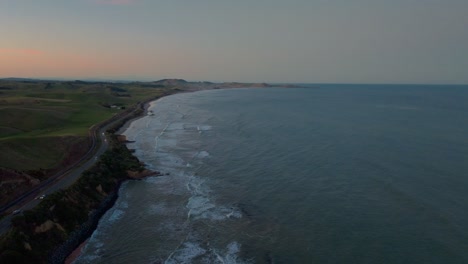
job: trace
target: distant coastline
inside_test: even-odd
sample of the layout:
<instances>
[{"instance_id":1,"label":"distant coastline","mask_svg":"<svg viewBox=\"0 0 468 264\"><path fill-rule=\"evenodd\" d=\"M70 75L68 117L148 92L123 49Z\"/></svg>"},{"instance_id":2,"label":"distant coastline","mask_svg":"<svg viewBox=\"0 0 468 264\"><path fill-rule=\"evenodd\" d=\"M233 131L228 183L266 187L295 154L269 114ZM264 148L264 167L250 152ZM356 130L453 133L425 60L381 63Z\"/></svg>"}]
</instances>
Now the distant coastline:
<instances>
[{"instance_id":1,"label":"distant coastline","mask_svg":"<svg viewBox=\"0 0 468 264\"><path fill-rule=\"evenodd\" d=\"M119 191L122 183L129 180L139 180L146 177L159 175L159 171L154 173L149 173L141 175L141 177L131 178L126 179L118 184L110 196L104 201L102 203L97 212L94 213L90 218L80 229L85 229L79 239L72 238L74 247L69 247L68 245L66 252L55 252L61 255L60 260L61 261L66 259L66 263L71 263L77 259L82 254L81 250L86 246L86 243L96 229L101 217L110 209L114 206L115 202L118 198ZM152 103L164 97L183 92L189 92L198 91L198 89L194 90L183 90L146 101L142 106L142 111L139 115L135 116L128 120L119 127L114 128L116 131L112 133L118 137L130 126L132 122L145 116L148 114L148 109ZM257 88L280 87L286 87L266 84L254 84L232 83L212 87L212 84L201 84L211 87L199 90L225 89L234 88ZM182 80L163 80L159 81L167 85L171 84L176 85L180 82L185 82ZM60 248L64 248L70 240L69 238ZM126 140L121 140L120 143L126 146Z\"/></svg>"},{"instance_id":2,"label":"distant coastline","mask_svg":"<svg viewBox=\"0 0 468 264\"><path fill-rule=\"evenodd\" d=\"M86 242L91 236L96 229L100 220L105 213L114 206L115 202L118 198L121 184L129 180L140 180L146 177L160 175L159 172L155 171L144 170L140 172L128 172L127 178L120 180L113 190L100 204L98 208L94 210L86 222L84 223L76 230L72 234L63 244L56 249L54 251L49 259L49 263L71 263L81 255L81 250L86 244ZM119 135L122 132L135 120L140 118L147 114L147 110L151 102L158 100L163 97L174 94L173 93L154 98L148 100L142 104L142 110L139 115L134 116L114 127L110 131L118 140L118 144L121 144L124 148L128 149L126 146L127 141ZM132 154L130 154L134 159L138 160L139 159Z\"/></svg>"},{"instance_id":3,"label":"distant coastline","mask_svg":"<svg viewBox=\"0 0 468 264\"><path fill-rule=\"evenodd\" d=\"M146 177L159 175L159 172L151 172L147 171L147 172L133 177L129 175L129 178L119 182L111 194L104 200L96 211L91 215L86 223L85 223L76 231L77 237L70 237L59 249L54 252L54 255L59 255L57 263L63 263L64 260L67 263L71 263L77 259L81 254L81 249L86 246L86 242L91 236L96 229L101 217L110 209L114 206L115 202L118 198L120 189L123 182L130 180L140 180ZM164 96L145 102L143 105L144 112L128 120L122 125L113 129L117 130L113 134L119 137L133 121L145 116L147 114L147 110L151 102L158 100ZM119 140L120 143L126 147L126 140ZM132 153L132 157L136 157Z\"/></svg>"},{"instance_id":4,"label":"distant coastline","mask_svg":"<svg viewBox=\"0 0 468 264\"><path fill-rule=\"evenodd\" d=\"M99 221L106 211L111 208L117 198L121 183L127 180L138 179L152 175L157 175L158 173L145 170L142 164L136 165L139 161L126 146L126 141L117 135L125 130L134 120L146 115L150 103L163 97L179 93L207 90L239 88L300 87L293 85L272 85L264 83L239 83L235 82L225 83L195 82L189 82L179 79L165 79L160 81L134 84L143 88L157 88L162 89L163 93L139 103L135 107L139 110L119 121L106 131L110 134L109 140L118 150L119 154L108 153L112 160L120 155L134 168L131 174L128 168L118 172L112 171L116 177L107 174L111 171L101 173L98 168L92 168L87 175L82 175L76 184L67 189L49 196L43 201L50 205L42 204L31 210L23 213L29 217L20 216L5 241L1 246L13 252L22 252L22 258L41 262L47 258L50 263L61 263L85 241L90 237L96 228ZM76 211L78 207L69 212L70 216L64 219L57 219L53 217L58 212L49 210L50 206L57 203L72 205L76 200L83 201L81 212ZM39 246L39 236L51 235L57 232L65 232L63 238L57 237L50 241L47 245ZM58 231L54 228L47 228L40 232L34 231L37 226L44 226L48 223L57 226ZM17 241L28 246L25 248L12 247ZM89 175L99 173L99 180L90 180ZM80 191L83 187L88 190L93 190L88 195ZM82 219L83 216L75 217L78 213L87 215L86 220ZM100 197L98 206L94 197ZM108 165L119 163L117 160ZM24 231L28 236L20 235ZM14 243L7 243L6 241L14 241ZM74 81L81 84L83 81ZM69 197L62 201L65 196ZM30 80L20 80L26 82ZM136 174L136 170L141 171Z\"/></svg>"}]
</instances>

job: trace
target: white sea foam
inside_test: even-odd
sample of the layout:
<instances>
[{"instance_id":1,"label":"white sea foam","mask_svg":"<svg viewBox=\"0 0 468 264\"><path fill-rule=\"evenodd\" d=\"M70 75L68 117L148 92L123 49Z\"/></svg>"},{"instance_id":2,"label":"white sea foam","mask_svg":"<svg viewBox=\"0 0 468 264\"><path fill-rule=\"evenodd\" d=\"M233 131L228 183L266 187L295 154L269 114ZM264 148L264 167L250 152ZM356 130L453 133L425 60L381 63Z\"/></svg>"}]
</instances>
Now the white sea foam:
<instances>
[{"instance_id":1,"label":"white sea foam","mask_svg":"<svg viewBox=\"0 0 468 264\"><path fill-rule=\"evenodd\" d=\"M211 202L209 198L198 195L197 195L190 197L190 198L186 206L189 210L188 215L189 219L191 217L201 217L205 215L208 211L216 207L215 206L212 202Z\"/></svg>"},{"instance_id":2,"label":"white sea foam","mask_svg":"<svg viewBox=\"0 0 468 264\"><path fill-rule=\"evenodd\" d=\"M118 199L113 208L110 209L108 214L106 214L107 220L107 221L112 223L113 222L120 220L125 214L125 212L129 205L127 201L127 200L122 199ZM127 186L124 184L119 191L119 196L125 196L126 199L128 199L128 195L126 194L125 190Z\"/></svg>"},{"instance_id":3,"label":"white sea foam","mask_svg":"<svg viewBox=\"0 0 468 264\"><path fill-rule=\"evenodd\" d=\"M205 263L243 263L237 258L241 248L240 243L225 241L215 246L210 244L210 240L205 236L210 232L204 229L210 226L216 226L219 221L231 221L242 218L242 212L237 208L232 206L220 204L216 196L209 187L210 183L200 175L195 176L196 170L205 164L206 159L210 157L210 153L201 147L201 133L212 130L212 126L205 124L203 120L191 120L193 113L184 104L170 105L165 105L165 111L161 113L157 109L157 105L169 104L169 100L152 103L150 109L156 114L150 118L145 117L132 123L125 132L128 140L135 140L136 142L128 145L136 150L135 155L151 169L171 174L166 176L150 177L145 179L143 183L158 186L154 189L161 195L166 195L165 199L152 202L144 210L145 214L154 218L157 222L152 229L159 236L169 240L163 244L171 245L177 242L178 246L174 249L169 249L165 263L192 263L193 261ZM122 208L118 207L109 218L117 218L122 217ZM196 115L207 119L209 115ZM185 207L180 204L184 203ZM163 251L167 252L168 248Z\"/></svg>"},{"instance_id":4,"label":"white sea foam","mask_svg":"<svg viewBox=\"0 0 468 264\"><path fill-rule=\"evenodd\" d=\"M212 129L212 126L208 125L200 125L199 128L199 130L203 131L207 131Z\"/></svg>"},{"instance_id":5,"label":"white sea foam","mask_svg":"<svg viewBox=\"0 0 468 264\"><path fill-rule=\"evenodd\" d=\"M203 151L199 151L196 155L196 157L201 158L205 158L210 156L209 152L202 150Z\"/></svg>"},{"instance_id":6,"label":"white sea foam","mask_svg":"<svg viewBox=\"0 0 468 264\"><path fill-rule=\"evenodd\" d=\"M188 200L186 207L188 210L188 219L206 219L215 221L219 221L224 220L230 218L241 218L242 214L238 208L232 207L228 207L220 205L217 205L215 200L211 194L212 192L207 185L204 180L198 177L192 176L187 184L187 188L190 192L191 196Z\"/></svg>"},{"instance_id":7,"label":"white sea foam","mask_svg":"<svg viewBox=\"0 0 468 264\"><path fill-rule=\"evenodd\" d=\"M191 261L195 258L200 256L208 252L204 249L198 244L190 242L186 242L177 250L171 255L170 254L169 258L164 262L168 264L177 263L191 263Z\"/></svg>"},{"instance_id":8,"label":"white sea foam","mask_svg":"<svg viewBox=\"0 0 468 264\"><path fill-rule=\"evenodd\" d=\"M124 214L124 211L118 209L114 209L112 213L108 219L109 222L114 222L120 219L121 219Z\"/></svg>"},{"instance_id":9,"label":"white sea foam","mask_svg":"<svg viewBox=\"0 0 468 264\"><path fill-rule=\"evenodd\" d=\"M244 263L248 263L244 261L239 259L238 254L239 254L241 249L241 245L238 243L234 241L234 242L229 243L223 253L220 254L215 251L215 253L219 262L226 264Z\"/></svg>"},{"instance_id":10,"label":"white sea foam","mask_svg":"<svg viewBox=\"0 0 468 264\"><path fill-rule=\"evenodd\" d=\"M99 238L101 234L101 233L96 230L92 235L90 238L88 243L86 243L82 250L82 252L86 252L86 254L82 254L73 262L74 264L85 263L93 263L100 259L104 251L103 246L104 248L104 244Z\"/></svg>"},{"instance_id":11,"label":"white sea foam","mask_svg":"<svg viewBox=\"0 0 468 264\"><path fill-rule=\"evenodd\" d=\"M170 175L168 176L149 177L144 180L145 183L149 184L153 184L157 186L158 186L158 192L162 194L168 195L187 196L188 196L186 188L185 189L186 176L180 175Z\"/></svg>"},{"instance_id":12,"label":"white sea foam","mask_svg":"<svg viewBox=\"0 0 468 264\"><path fill-rule=\"evenodd\" d=\"M228 244L225 249L218 250L209 246L209 244L203 244L192 242L185 242L170 255L163 263L169 264L176 263L192 263L197 260L197 262L206 263L238 264L243 263L250 263L240 259L238 255L241 250L241 245L235 241Z\"/></svg>"}]
</instances>

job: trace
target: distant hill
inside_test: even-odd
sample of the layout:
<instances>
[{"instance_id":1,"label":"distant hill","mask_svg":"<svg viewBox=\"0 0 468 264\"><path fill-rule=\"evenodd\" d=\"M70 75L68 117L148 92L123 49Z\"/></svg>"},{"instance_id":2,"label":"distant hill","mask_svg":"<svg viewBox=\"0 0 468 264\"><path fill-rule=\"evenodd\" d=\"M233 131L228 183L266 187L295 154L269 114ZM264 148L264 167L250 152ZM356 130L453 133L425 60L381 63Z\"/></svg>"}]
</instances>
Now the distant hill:
<instances>
[{"instance_id":1,"label":"distant hill","mask_svg":"<svg viewBox=\"0 0 468 264\"><path fill-rule=\"evenodd\" d=\"M101 84L136 84L142 87L151 88L177 87L195 91L193 90L214 89L223 89L244 87L257 88L275 87L290 88L302 88L302 86L294 84L279 84L257 83L228 82L215 83L206 81L193 82L182 79L172 78L170 79L163 79L155 81L145 82L147 81L127 81L119 80L121 81L112 80L96 79L74 80L67 80L62 82L82 85ZM23 78L9 77L11 78L0 78L0 81L19 82L47 82L52 80L41 79Z\"/></svg>"},{"instance_id":2,"label":"distant hill","mask_svg":"<svg viewBox=\"0 0 468 264\"><path fill-rule=\"evenodd\" d=\"M7 78L0 78L0 80L6 81L10 81L25 82L31 82L42 81L38 79L26 78L19 78L13 77L9 77Z\"/></svg>"},{"instance_id":3,"label":"distant hill","mask_svg":"<svg viewBox=\"0 0 468 264\"><path fill-rule=\"evenodd\" d=\"M181 79L163 79L161 80L160 80L152 82L153 84L167 86L184 86L190 83L185 80Z\"/></svg>"}]
</instances>

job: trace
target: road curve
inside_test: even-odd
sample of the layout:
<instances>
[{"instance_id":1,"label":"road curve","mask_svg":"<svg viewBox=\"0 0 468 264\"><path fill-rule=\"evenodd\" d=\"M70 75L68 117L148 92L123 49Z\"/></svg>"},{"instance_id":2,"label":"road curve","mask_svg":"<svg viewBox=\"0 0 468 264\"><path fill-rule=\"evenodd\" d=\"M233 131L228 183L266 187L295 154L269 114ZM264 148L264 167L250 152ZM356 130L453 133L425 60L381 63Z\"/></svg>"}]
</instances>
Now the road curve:
<instances>
[{"instance_id":1,"label":"road curve","mask_svg":"<svg viewBox=\"0 0 468 264\"><path fill-rule=\"evenodd\" d=\"M70 167L61 171L40 184L40 185L24 194L6 206L2 207L0 212L9 212L29 210L35 207L41 200L36 198L42 195L48 195L60 190L65 189L72 185L81 175L85 171L93 166L99 158L107 149L109 145L105 134L108 129L113 125L127 117L131 116L136 111L142 108L146 103L155 99L154 98L143 102L139 103L127 111L118 114L98 125L93 125L90 129L90 135L92 143L90 148L86 154L78 161ZM0 235L4 233L10 228L12 218L16 215L10 214L0 220Z\"/></svg>"}]
</instances>

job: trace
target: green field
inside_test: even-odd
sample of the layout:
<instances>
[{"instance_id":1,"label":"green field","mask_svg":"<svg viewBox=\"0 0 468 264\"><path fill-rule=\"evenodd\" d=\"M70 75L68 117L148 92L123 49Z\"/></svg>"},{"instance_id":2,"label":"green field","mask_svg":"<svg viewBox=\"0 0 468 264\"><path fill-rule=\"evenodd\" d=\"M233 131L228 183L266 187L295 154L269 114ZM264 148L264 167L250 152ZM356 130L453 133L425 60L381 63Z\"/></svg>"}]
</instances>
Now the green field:
<instances>
[{"instance_id":1,"label":"green field","mask_svg":"<svg viewBox=\"0 0 468 264\"><path fill-rule=\"evenodd\" d=\"M51 169L60 165L70 152L78 146L87 146L88 142L87 136L90 127L109 118L140 101L156 96L170 89L163 86L152 87L142 83L95 83L76 81L63 82L53 81L18 81L0 80L0 150L0 167L24 171L24 170Z\"/></svg>"}]
</instances>

